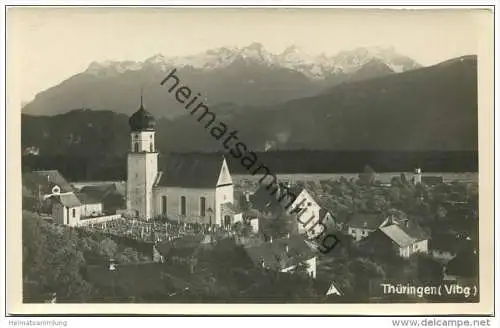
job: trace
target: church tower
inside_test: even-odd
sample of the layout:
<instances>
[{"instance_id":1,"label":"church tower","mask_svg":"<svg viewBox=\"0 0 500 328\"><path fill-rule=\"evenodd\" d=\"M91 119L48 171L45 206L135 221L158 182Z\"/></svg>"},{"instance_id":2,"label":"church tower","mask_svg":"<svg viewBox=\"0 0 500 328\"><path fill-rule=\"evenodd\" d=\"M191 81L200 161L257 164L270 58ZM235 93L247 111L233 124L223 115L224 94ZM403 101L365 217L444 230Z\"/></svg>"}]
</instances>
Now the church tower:
<instances>
[{"instance_id":1,"label":"church tower","mask_svg":"<svg viewBox=\"0 0 500 328\"><path fill-rule=\"evenodd\" d=\"M129 118L130 132L130 147L127 160L127 209L135 214L137 218L144 220L148 220L152 218L154 213L153 194L153 187L158 171L157 167L158 163L158 155L155 144L155 134L156 122L153 116L144 109L142 91L140 108Z\"/></svg>"}]
</instances>

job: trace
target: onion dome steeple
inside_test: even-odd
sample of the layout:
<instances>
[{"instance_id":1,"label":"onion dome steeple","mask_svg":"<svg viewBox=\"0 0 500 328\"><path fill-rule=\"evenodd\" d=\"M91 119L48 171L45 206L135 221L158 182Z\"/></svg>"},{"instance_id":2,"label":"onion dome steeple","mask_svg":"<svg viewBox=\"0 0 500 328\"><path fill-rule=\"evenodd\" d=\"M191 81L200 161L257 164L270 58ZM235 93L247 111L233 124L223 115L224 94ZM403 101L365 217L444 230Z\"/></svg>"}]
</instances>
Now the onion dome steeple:
<instances>
[{"instance_id":1,"label":"onion dome steeple","mask_svg":"<svg viewBox=\"0 0 500 328\"><path fill-rule=\"evenodd\" d=\"M143 103L143 99L142 88L141 90L141 98L140 107L129 119L129 124L132 132L149 131L155 131L156 121L153 115L144 109Z\"/></svg>"}]
</instances>

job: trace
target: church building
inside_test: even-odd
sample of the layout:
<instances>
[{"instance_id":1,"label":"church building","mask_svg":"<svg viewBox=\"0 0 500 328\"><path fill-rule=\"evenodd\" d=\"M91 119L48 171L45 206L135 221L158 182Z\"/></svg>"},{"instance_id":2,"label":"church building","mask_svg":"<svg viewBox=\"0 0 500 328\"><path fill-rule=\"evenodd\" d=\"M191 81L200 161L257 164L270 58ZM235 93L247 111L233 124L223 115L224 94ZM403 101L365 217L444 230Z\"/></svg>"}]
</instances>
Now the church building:
<instances>
[{"instance_id":1,"label":"church building","mask_svg":"<svg viewBox=\"0 0 500 328\"><path fill-rule=\"evenodd\" d=\"M222 226L228 226L241 220L241 212L234 204L234 193L233 184L226 160L222 154L189 153L181 154L169 154L164 163L159 163L159 156L155 143L156 122L153 116L144 109L141 96L141 107L129 118L130 132L130 148L127 161L127 210L136 217L143 220L149 220L155 217L163 217L180 222L211 224Z\"/></svg>"}]
</instances>

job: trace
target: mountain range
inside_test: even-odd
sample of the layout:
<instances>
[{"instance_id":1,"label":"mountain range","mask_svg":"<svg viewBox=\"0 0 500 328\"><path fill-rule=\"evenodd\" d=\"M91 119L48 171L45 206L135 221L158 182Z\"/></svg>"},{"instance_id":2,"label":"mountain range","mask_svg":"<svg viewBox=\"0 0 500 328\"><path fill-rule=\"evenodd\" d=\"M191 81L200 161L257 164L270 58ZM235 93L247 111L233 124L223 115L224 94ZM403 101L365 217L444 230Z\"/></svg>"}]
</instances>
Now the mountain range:
<instances>
[{"instance_id":1,"label":"mountain range","mask_svg":"<svg viewBox=\"0 0 500 328\"><path fill-rule=\"evenodd\" d=\"M33 100L23 106L23 113L35 115L56 115L80 108L102 109L130 115L138 105L141 86L144 90L145 103L152 114L158 117L174 118L183 114L175 100L168 96L159 83L171 69L175 68L184 85L188 85L194 91L200 92L205 98L205 102L214 106L223 103L233 103L239 106L269 107L294 99L313 96L328 88L344 83L354 82L417 69L422 66L410 58L399 54L392 48L370 47L343 51L333 56L308 54L292 45L279 54L268 52L261 43L254 43L238 49L225 47L208 50L204 53L181 57L169 57L159 54L153 56L141 62L131 61L116 61L92 62L87 69L40 93Z\"/></svg>"},{"instance_id":2,"label":"mountain range","mask_svg":"<svg viewBox=\"0 0 500 328\"><path fill-rule=\"evenodd\" d=\"M382 76L356 79L353 74L350 81L329 87L312 96L267 106L243 106L230 102L220 103L211 107L220 121L224 121L232 130L236 129L241 140L253 151L312 149L334 151L477 151L478 145L477 70L477 57L472 55L449 60L433 66L418 68L399 73L386 74L387 70L381 70ZM127 153L129 141L128 115L138 109L138 100L126 105L126 113L118 111L80 109L53 116L22 115L22 149L32 147L39 148L41 154L60 154L98 157L101 161L108 156L122 156ZM157 126L157 144L161 152L178 151L221 151L221 144L213 138L193 116L187 115L177 116L173 118L159 116ZM370 60L364 66L382 68ZM174 98L163 89L163 99ZM174 111L182 112L177 103ZM149 100L145 106L150 111Z\"/></svg>"}]
</instances>

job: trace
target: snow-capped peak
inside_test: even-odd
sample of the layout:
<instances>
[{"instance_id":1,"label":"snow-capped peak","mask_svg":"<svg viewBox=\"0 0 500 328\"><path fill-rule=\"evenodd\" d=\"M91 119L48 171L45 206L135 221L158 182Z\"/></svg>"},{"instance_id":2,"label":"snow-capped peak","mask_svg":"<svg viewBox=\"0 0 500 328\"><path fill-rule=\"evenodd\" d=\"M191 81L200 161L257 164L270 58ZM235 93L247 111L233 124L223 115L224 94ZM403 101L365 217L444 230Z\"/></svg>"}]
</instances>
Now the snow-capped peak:
<instances>
[{"instance_id":1,"label":"snow-capped peak","mask_svg":"<svg viewBox=\"0 0 500 328\"><path fill-rule=\"evenodd\" d=\"M196 69L215 70L227 67L237 60L241 60L255 64L267 66L275 66L295 70L302 73L312 79L322 79L339 72L352 73L374 59L380 60L396 72L400 72L418 67L417 63L407 57L399 55L392 47L385 48L379 47L360 47L346 51L342 51L332 56L323 54L315 55L308 54L298 47L294 45L287 46L282 53L275 54L270 52L260 43L255 42L242 48L234 47L222 47L208 50L201 53L187 56L167 57L159 53L141 62L126 61L122 62L114 61L94 62L90 64L86 72L90 74L113 74L122 73L128 70L139 70L147 66L152 66L164 71L169 67L182 67L189 66Z\"/></svg>"},{"instance_id":2,"label":"snow-capped peak","mask_svg":"<svg viewBox=\"0 0 500 328\"><path fill-rule=\"evenodd\" d=\"M155 55L145 60L145 63L154 64L161 63L165 63L167 62L167 58L162 54L155 54Z\"/></svg>"}]
</instances>

